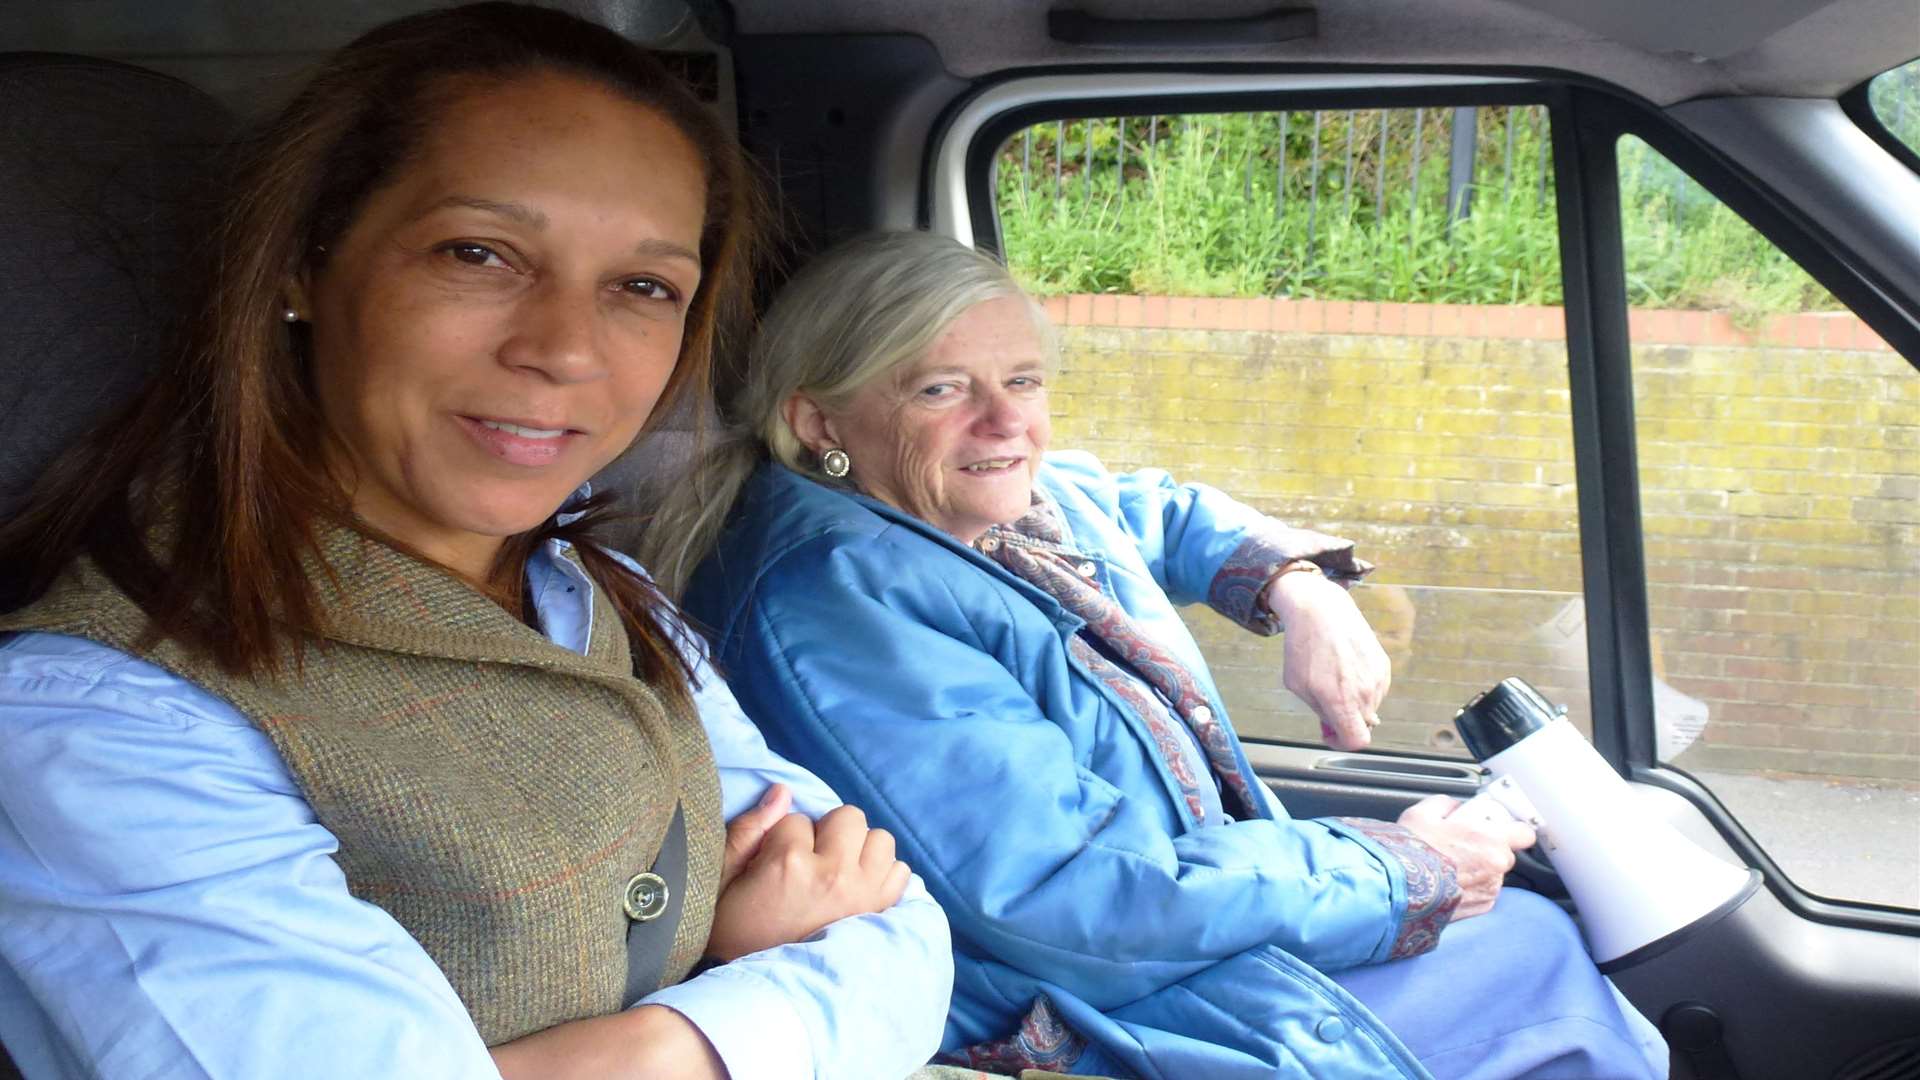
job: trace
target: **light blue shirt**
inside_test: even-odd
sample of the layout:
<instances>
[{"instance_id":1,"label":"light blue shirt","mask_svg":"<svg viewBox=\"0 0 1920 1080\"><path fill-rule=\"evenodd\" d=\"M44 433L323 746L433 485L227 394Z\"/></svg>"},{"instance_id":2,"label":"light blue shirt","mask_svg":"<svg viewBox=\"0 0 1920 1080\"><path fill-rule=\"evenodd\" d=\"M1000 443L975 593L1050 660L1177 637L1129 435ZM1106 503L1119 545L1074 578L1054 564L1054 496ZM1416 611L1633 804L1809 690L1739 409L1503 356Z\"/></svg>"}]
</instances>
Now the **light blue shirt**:
<instances>
[{"instance_id":1,"label":"light blue shirt","mask_svg":"<svg viewBox=\"0 0 1920 1080\"><path fill-rule=\"evenodd\" d=\"M28 1080L92 1077L498 1077L486 1048L448 981L416 941L385 910L352 897L333 855L338 841L316 819L270 741L228 704L153 665L80 638L30 633L0 637L0 1037ZM709 1038L735 1079L905 1076L937 1050L954 972L946 919L916 876L901 902L884 913L842 919L805 941L751 954L645 998L683 1013ZM701 652L696 701L716 759L728 819L753 806L771 782L791 787L795 809L816 818L840 802L819 778L771 752ZM591 633L593 583L554 543L530 560L529 585L541 630L555 643L583 652Z\"/></svg>"}]
</instances>

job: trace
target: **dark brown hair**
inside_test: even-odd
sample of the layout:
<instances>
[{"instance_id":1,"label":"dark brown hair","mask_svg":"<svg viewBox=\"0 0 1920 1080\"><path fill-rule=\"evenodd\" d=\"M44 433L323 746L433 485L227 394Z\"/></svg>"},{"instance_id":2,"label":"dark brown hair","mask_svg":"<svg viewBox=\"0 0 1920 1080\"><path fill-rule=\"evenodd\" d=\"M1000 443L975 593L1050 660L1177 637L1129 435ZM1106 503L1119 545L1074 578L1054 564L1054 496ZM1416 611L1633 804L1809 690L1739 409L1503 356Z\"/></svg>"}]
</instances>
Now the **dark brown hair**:
<instances>
[{"instance_id":1,"label":"dark brown hair","mask_svg":"<svg viewBox=\"0 0 1920 1080\"><path fill-rule=\"evenodd\" d=\"M542 71L576 75L662 115L692 142L706 166L706 217L700 245L703 281L689 308L679 359L653 415L661 416L692 395L710 395L712 355L744 328L758 243L759 203L738 147L713 114L651 54L607 29L551 9L508 3L482 3L399 19L372 30L332 55L288 106L239 148L231 198L202 255L200 308L189 316L180 343L133 406L58 461L39 481L26 511L0 531L0 564L25 570L25 594L8 599L13 606L41 595L75 556L87 555L150 616L149 641L175 639L237 674L264 673L325 624L304 565L323 523L359 528L323 464L326 433L304 360L304 333L279 319L288 280L324 257L370 197L418 154L425 133L453 91ZM608 512L603 492L564 526L556 519L507 542L500 569L519 577L528 554L549 538L569 539L623 617L640 674L675 699L685 701L688 669L656 614L663 602L656 588L605 553L591 537ZM158 552L139 540L161 533L176 539Z\"/></svg>"}]
</instances>

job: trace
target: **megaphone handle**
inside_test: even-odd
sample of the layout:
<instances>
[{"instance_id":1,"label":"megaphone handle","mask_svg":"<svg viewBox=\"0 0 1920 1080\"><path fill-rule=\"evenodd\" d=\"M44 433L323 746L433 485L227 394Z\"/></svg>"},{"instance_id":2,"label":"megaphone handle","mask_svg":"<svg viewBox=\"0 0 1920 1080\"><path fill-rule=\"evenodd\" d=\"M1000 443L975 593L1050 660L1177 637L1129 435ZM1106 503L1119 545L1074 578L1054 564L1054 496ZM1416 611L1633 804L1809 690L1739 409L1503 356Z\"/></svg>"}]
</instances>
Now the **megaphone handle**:
<instances>
[{"instance_id":1,"label":"megaphone handle","mask_svg":"<svg viewBox=\"0 0 1920 1080\"><path fill-rule=\"evenodd\" d=\"M1538 811L1517 784L1507 777L1500 777L1483 786L1480 791L1454 810L1449 816L1480 816L1495 821L1504 816L1531 826L1538 834L1543 834L1544 822ZM1542 846L1546 851L1550 849L1542 835Z\"/></svg>"},{"instance_id":2,"label":"megaphone handle","mask_svg":"<svg viewBox=\"0 0 1920 1080\"><path fill-rule=\"evenodd\" d=\"M1537 830L1543 827L1544 823L1542 816L1517 783L1509 777L1501 777L1488 786L1485 793L1509 811L1516 819L1533 827Z\"/></svg>"},{"instance_id":3,"label":"megaphone handle","mask_svg":"<svg viewBox=\"0 0 1920 1080\"><path fill-rule=\"evenodd\" d=\"M1512 816L1510 812L1484 788L1479 792L1466 800L1452 810L1447 817L1469 817L1478 816L1496 820L1503 816Z\"/></svg>"}]
</instances>

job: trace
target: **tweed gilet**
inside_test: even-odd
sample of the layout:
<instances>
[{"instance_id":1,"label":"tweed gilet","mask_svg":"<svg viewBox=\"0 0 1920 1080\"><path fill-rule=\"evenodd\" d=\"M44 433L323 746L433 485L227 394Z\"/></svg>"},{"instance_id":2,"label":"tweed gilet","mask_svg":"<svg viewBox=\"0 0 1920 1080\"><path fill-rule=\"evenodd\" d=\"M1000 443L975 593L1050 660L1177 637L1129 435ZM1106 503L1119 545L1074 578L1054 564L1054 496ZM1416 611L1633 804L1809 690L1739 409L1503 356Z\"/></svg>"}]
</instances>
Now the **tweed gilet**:
<instances>
[{"instance_id":1,"label":"tweed gilet","mask_svg":"<svg viewBox=\"0 0 1920 1080\"><path fill-rule=\"evenodd\" d=\"M556 645L453 576L346 530L333 530L322 541L332 573L314 576L328 628L321 643L304 650L301 667L269 678L234 678L169 641L136 654L229 701L271 739L319 819L339 840L338 862L353 894L386 909L438 962L490 1046L566 1021L617 1012L626 988L628 919L622 901L628 879L652 865L677 805L683 805L689 853L686 892L664 979L680 981L703 952L710 928L724 837L717 773L697 714L669 709L633 672L628 643L616 611L597 589L586 655ZM131 653L148 620L128 598L83 558L40 601L0 619L0 630L39 630L82 637Z\"/></svg>"}]
</instances>

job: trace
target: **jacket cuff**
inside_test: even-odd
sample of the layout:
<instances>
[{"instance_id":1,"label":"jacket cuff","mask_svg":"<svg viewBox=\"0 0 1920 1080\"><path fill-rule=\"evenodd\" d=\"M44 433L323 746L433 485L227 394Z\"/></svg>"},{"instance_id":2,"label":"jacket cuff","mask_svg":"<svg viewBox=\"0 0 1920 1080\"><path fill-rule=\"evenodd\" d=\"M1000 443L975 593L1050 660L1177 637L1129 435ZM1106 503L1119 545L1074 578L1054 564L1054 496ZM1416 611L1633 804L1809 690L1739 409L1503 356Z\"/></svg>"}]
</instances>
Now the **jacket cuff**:
<instances>
[{"instance_id":1,"label":"jacket cuff","mask_svg":"<svg viewBox=\"0 0 1920 1080\"><path fill-rule=\"evenodd\" d=\"M1424 953L1437 945L1441 933L1448 924L1461 896L1454 865L1443 855L1402 825L1377 820L1357 818L1339 818L1340 822L1360 832L1397 860L1403 866L1407 900L1399 931L1386 959L1395 960Z\"/></svg>"},{"instance_id":2,"label":"jacket cuff","mask_svg":"<svg viewBox=\"0 0 1920 1080\"><path fill-rule=\"evenodd\" d=\"M1207 601L1214 610L1244 628L1266 637L1282 632L1283 628L1261 600L1266 584L1287 564L1300 560L1312 561L1331 579L1350 587L1375 567L1354 555L1354 542L1311 530L1289 527L1270 520L1250 531L1217 572L1209 585Z\"/></svg>"}]
</instances>

